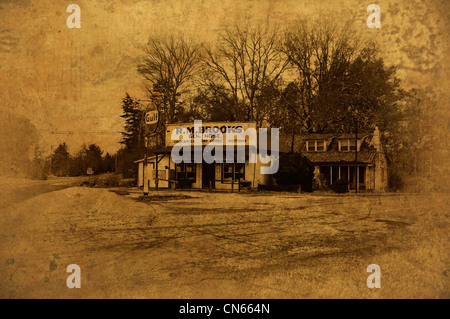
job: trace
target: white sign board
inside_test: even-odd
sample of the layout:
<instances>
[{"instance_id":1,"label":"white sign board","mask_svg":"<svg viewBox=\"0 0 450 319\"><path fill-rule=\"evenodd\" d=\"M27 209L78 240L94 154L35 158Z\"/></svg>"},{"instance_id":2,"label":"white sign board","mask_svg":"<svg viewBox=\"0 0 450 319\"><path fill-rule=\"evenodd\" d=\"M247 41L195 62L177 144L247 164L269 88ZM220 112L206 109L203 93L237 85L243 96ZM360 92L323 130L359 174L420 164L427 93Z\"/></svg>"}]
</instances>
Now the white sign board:
<instances>
[{"instance_id":1,"label":"white sign board","mask_svg":"<svg viewBox=\"0 0 450 319\"><path fill-rule=\"evenodd\" d=\"M198 138L202 140L202 145L206 145L216 138L217 139L216 133L221 133L223 141L227 141L227 133L233 138L231 134L244 132L249 128L253 128L256 130L256 122L214 122L210 123L202 123L200 130L196 130L193 123L183 124L170 124L166 126L166 147L174 146L181 140L172 140L172 133L189 135L190 140L184 142L194 145L194 138ZM248 137L243 141L237 141L237 144L243 144L248 145ZM215 140L220 143L221 141Z\"/></svg>"}]
</instances>

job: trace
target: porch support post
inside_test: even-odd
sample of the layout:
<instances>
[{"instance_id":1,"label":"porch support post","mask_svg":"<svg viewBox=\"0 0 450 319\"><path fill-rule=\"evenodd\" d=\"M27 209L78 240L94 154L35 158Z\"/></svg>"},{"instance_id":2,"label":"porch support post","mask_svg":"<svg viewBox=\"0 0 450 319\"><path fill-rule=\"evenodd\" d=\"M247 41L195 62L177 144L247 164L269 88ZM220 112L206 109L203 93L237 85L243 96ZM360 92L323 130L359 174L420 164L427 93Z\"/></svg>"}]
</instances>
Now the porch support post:
<instances>
[{"instance_id":1,"label":"porch support post","mask_svg":"<svg viewBox=\"0 0 450 319\"><path fill-rule=\"evenodd\" d=\"M356 173L356 193L358 193L359 189L359 167L357 163L355 167Z\"/></svg>"},{"instance_id":2,"label":"porch support post","mask_svg":"<svg viewBox=\"0 0 450 319\"><path fill-rule=\"evenodd\" d=\"M156 171L155 182L156 190L158 190L158 180L159 176L158 171L158 153L156 153L156 160L155 158L156 166Z\"/></svg>"},{"instance_id":3,"label":"porch support post","mask_svg":"<svg viewBox=\"0 0 450 319\"><path fill-rule=\"evenodd\" d=\"M349 165L347 166L348 176L348 188L350 191L350 172L351 166Z\"/></svg>"},{"instance_id":4,"label":"porch support post","mask_svg":"<svg viewBox=\"0 0 450 319\"><path fill-rule=\"evenodd\" d=\"M332 165L330 165L330 185L332 185L332 181L333 177L332 172Z\"/></svg>"}]
</instances>

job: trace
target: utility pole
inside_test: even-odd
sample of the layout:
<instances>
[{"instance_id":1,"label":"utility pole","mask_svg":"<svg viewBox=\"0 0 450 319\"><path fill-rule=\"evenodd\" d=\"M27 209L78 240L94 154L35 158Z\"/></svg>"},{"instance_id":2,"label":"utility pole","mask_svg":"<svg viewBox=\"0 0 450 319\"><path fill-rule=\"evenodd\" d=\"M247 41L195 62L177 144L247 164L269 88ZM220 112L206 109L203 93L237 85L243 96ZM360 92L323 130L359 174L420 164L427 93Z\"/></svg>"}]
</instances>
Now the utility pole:
<instances>
[{"instance_id":1,"label":"utility pole","mask_svg":"<svg viewBox=\"0 0 450 319\"><path fill-rule=\"evenodd\" d=\"M149 192L148 185L149 187L148 182L146 179L146 173L148 166L148 158L147 158L149 142L149 137L147 137L146 140L146 148L144 157L143 170L143 191L144 195L148 195Z\"/></svg>"},{"instance_id":2,"label":"utility pole","mask_svg":"<svg viewBox=\"0 0 450 319\"><path fill-rule=\"evenodd\" d=\"M355 188L356 194L358 193L359 183L359 177L358 158L358 141L357 126L357 118L355 118L355 170L356 168L355 177L355 184L356 190Z\"/></svg>"},{"instance_id":3,"label":"utility pole","mask_svg":"<svg viewBox=\"0 0 450 319\"><path fill-rule=\"evenodd\" d=\"M50 148L51 146L50 161L50 171L49 175L52 175L52 164L53 152L53 148L51 144Z\"/></svg>"}]
</instances>

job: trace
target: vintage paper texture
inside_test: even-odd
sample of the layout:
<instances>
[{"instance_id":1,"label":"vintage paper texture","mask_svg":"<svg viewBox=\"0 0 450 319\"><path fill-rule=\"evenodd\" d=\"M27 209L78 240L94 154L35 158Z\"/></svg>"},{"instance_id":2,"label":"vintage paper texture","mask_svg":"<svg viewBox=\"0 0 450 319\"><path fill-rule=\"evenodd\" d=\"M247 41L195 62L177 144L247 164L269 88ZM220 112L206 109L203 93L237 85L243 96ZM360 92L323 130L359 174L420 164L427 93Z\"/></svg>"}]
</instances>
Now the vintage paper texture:
<instances>
[{"instance_id":1,"label":"vintage paper texture","mask_svg":"<svg viewBox=\"0 0 450 319\"><path fill-rule=\"evenodd\" d=\"M91 298L95 297L170 298L449 298L450 272L448 242L448 185L434 185L427 190L352 196L281 193L241 193L177 192L174 197L151 201L136 201L142 190L117 190L118 194L103 188L78 187L83 179L50 177L46 180L32 179L24 173L37 144L44 159L64 141L73 155L85 144L96 144L111 155L118 151L123 127L121 101L126 92L137 98L147 98L136 63L149 36L181 33L200 42L214 42L227 25L245 25L265 21L285 27L298 21L327 17L331 21L342 19L360 26L360 34L375 41L386 64L395 66L403 89L431 89L435 103L429 113L433 123L428 134L441 140L440 147L430 151L430 172L448 178L449 34L450 2L445 0L377 0L382 15L380 29L369 29L366 25L368 2L353 0L206 1L108 0L96 1L74 0L81 8L81 29L69 29L66 24L68 1L0 0L0 102L2 157L0 195L0 298ZM81 265L82 289L69 289L66 285L68 264ZM377 263L381 268L381 289L368 289L366 266ZM159 190L154 195L166 196L172 193Z\"/></svg>"}]
</instances>

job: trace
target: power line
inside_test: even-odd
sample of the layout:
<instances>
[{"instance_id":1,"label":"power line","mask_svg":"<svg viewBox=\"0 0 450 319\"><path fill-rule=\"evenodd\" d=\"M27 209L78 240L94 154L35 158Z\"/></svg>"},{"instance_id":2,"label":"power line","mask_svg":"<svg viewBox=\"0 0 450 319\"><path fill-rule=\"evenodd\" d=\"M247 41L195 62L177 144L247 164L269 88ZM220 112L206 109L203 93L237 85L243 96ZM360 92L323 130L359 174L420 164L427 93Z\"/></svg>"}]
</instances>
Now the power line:
<instances>
[{"instance_id":1,"label":"power line","mask_svg":"<svg viewBox=\"0 0 450 319\"><path fill-rule=\"evenodd\" d=\"M36 130L39 132L46 132L52 134L64 134L68 135L79 134L117 134L122 134L122 132L114 131L63 131L45 130Z\"/></svg>"}]
</instances>

